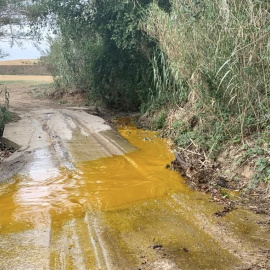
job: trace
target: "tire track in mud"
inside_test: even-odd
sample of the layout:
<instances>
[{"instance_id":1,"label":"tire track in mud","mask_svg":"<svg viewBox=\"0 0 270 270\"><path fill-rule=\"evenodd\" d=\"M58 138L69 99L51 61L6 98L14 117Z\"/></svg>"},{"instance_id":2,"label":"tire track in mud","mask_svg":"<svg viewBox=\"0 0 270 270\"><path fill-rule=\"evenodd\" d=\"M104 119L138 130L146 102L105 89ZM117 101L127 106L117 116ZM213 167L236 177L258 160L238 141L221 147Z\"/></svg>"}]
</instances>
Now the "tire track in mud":
<instances>
[{"instance_id":1,"label":"tire track in mud","mask_svg":"<svg viewBox=\"0 0 270 270\"><path fill-rule=\"evenodd\" d=\"M74 131L75 141L76 139L76 134L80 133L81 136L85 136L89 141L89 145L94 146L98 146L98 152L102 152L100 157L106 157L116 155L123 155L128 152L136 150L136 148L132 146L128 143L114 130L110 128L105 129L97 132L97 130L89 128L85 122L81 119L77 112L65 110L63 113L64 116L69 118L74 124L73 129ZM76 130L74 127L76 125ZM89 160L89 157L86 159ZM105 120L104 123L105 125Z\"/></svg>"},{"instance_id":2,"label":"tire track in mud","mask_svg":"<svg viewBox=\"0 0 270 270\"><path fill-rule=\"evenodd\" d=\"M57 115L59 115L62 122L72 130L72 128L68 121L66 120L60 112L56 111L50 112L45 113L45 118L41 120L42 124L42 128L48 135L50 139L51 145L53 148L53 150L51 150L51 155L56 157L57 158L60 165L61 166L65 167L71 170L74 170L75 168L74 164L71 159L70 155L64 144L64 142L62 138L57 134L56 130L54 130L48 126L48 122L49 122L51 117Z\"/></svg>"},{"instance_id":3,"label":"tire track in mud","mask_svg":"<svg viewBox=\"0 0 270 270\"><path fill-rule=\"evenodd\" d=\"M102 238L102 234L96 218L87 213L84 219L73 219L66 224L59 225L53 224L44 231L50 238L50 248L38 263L32 263L32 258L28 256L27 249L16 252L10 258L16 258L15 264L3 265L3 269L19 269L17 265L21 265L22 269L80 269L119 269L112 266L116 264L107 253L108 248ZM90 129L84 124L79 121L77 116L72 117L72 111L65 110L65 113L59 110L50 109L33 112L31 117L27 123L27 128L30 133L28 141L23 145L20 152L20 156L24 155L25 151L32 152L31 158L29 162L38 165L34 155L42 150L46 152L42 163L42 158L39 163L42 168L49 161L54 161L49 165L58 168L59 166L66 167L70 170L75 170L74 157L70 151L69 142L76 139L76 131L87 138L86 145L80 145L78 151L83 147L87 147L87 142L98 146L102 156L111 156L114 154L122 154L127 151L117 142L113 142L113 139L109 140L110 134L106 137ZM124 140L121 145L128 146L127 149L135 149L127 144ZM117 258L118 264L122 261L121 256ZM28 173L27 169L25 168L20 173ZM120 269L127 268L124 263ZM54 220L46 221L47 225L49 222L54 223ZM69 134L62 134L67 129ZM34 228L34 232L38 234L38 230ZM0 240L0 248L2 248L1 238ZM96 150L90 148L88 151ZM89 240L86 242L87 234ZM61 123L60 130L58 124ZM111 132L110 128L106 128ZM15 138L20 139L20 136Z\"/></svg>"},{"instance_id":4,"label":"tire track in mud","mask_svg":"<svg viewBox=\"0 0 270 270\"><path fill-rule=\"evenodd\" d=\"M114 243L109 241L104 240L105 233L102 229L103 225L99 223L98 218L96 213L90 211L86 213L84 218L77 219L73 219L70 221L57 228L52 229L50 244L50 269L61 269L65 270L72 269L86 270L91 269L91 270L98 269L106 270L127 269L128 265ZM107 246L111 243L111 247Z\"/></svg>"},{"instance_id":5,"label":"tire track in mud","mask_svg":"<svg viewBox=\"0 0 270 270\"><path fill-rule=\"evenodd\" d=\"M98 269L101 269L112 270L112 266L113 264L109 255L107 251L108 249L105 245L101 232L100 227L97 221L97 219L93 213L86 213L85 218L85 222L88 229L89 238L91 239L91 243L94 251Z\"/></svg>"}]
</instances>

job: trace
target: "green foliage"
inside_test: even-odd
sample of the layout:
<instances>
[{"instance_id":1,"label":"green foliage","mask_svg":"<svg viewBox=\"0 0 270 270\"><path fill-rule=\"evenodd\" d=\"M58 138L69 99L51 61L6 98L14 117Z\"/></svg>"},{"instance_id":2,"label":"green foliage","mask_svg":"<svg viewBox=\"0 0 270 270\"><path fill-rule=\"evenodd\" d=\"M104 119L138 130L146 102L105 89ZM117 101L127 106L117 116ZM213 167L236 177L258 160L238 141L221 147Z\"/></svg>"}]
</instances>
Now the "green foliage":
<instances>
[{"instance_id":1,"label":"green foliage","mask_svg":"<svg viewBox=\"0 0 270 270\"><path fill-rule=\"evenodd\" d=\"M4 121L4 116L2 112L2 107L0 107L0 139L3 135L4 129L5 126Z\"/></svg>"},{"instance_id":2,"label":"green foliage","mask_svg":"<svg viewBox=\"0 0 270 270\"><path fill-rule=\"evenodd\" d=\"M178 132L177 132L174 140L177 145L184 148L190 144L191 140L196 140L197 136L197 133L193 131L185 130L178 130Z\"/></svg>"},{"instance_id":3,"label":"green foliage","mask_svg":"<svg viewBox=\"0 0 270 270\"><path fill-rule=\"evenodd\" d=\"M23 39L27 38L31 35L28 27L28 22L27 17L25 14L26 12L25 1L17 0L0 0L0 40L3 42L9 42L12 47L16 43L17 45L21 45ZM8 55L0 48L0 59Z\"/></svg>"},{"instance_id":4,"label":"green foliage","mask_svg":"<svg viewBox=\"0 0 270 270\"><path fill-rule=\"evenodd\" d=\"M220 193L223 198L228 198L229 196L228 192L224 189L220 189Z\"/></svg>"},{"instance_id":5,"label":"green foliage","mask_svg":"<svg viewBox=\"0 0 270 270\"><path fill-rule=\"evenodd\" d=\"M166 112L163 108L153 120L152 124L153 128L157 130L157 129L161 129L165 127L166 120L167 116Z\"/></svg>"},{"instance_id":6,"label":"green foliage","mask_svg":"<svg viewBox=\"0 0 270 270\"><path fill-rule=\"evenodd\" d=\"M50 0L42 1L35 0L29 11L29 17L36 21L55 18L54 22L50 21L51 25L55 24L58 37L52 44L49 60L53 67L53 73L56 85L61 91L75 88L82 91L88 91L93 102L100 101L107 106L120 109L131 110L138 109L143 102L147 102L149 88L151 87L152 79L151 61L155 45L142 31L139 22L145 8L152 2L151 0L131 1L115 1L103 0L87 2L80 2L73 0L68 2L59 0L55 1ZM170 7L169 1L161 1L165 9Z\"/></svg>"},{"instance_id":7,"label":"green foliage","mask_svg":"<svg viewBox=\"0 0 270 270\"><path fill-rule=\"evenodd\" d=\"M0 95L3 95L4 103L5 104L0 104L0 137L2 137L5 125L5 124L10 118L10 114L8 110L9 104L9 93L6 86L1 90L3 91L0 91Z\"/></svg>"},{"instance_id":8,"label":"green foliage","mask_svg":"<svg viewBox=\"0 0 270 270\"><path fill-rule=\"evenodd\" d=\"M255 173L253 177L253 184L256 184L261 181L265 182L269 182L270 178L270 171L269 148L269 134L267 130L266 130L258 134L254 134L253 139L254 144L251 146L246 145L248 144L243 144L242 148L243 152L243 155L236 161L237 165L239 165L243 164L248 161L252 161L255 160L255 164L254 169L255 169Z\"/></svg>"},{"instance_id":9,"label":"green foliage","mask_svg":"<svg viewBox=\"0 0 270 270\"><path fill-rule=\"evenodd\" d=\"M54 82L57 89L61 92L66 92L75 89L84 92L88 91L93 79L92 70L92 66L97 56L100 52L101 48L97 45L86 40L83 40L79 43L71 42L67 45L63 40L63 38L59 38L50 41L51 45L51 49L50 53L46 59L46 61L51 67L52 74L54 78Z\"/></svg>"},{"instance_id":10,"label":"green foliage","mask_svg":"<svg viewBox=\"0 0 270 270\"><path fill-rule=\"evenodd\" d=\"M4 124L10 119L10 115L9 112L6 107L2 106L0 106L1 121L3 125Z\"/></svg>"},{"instance_id":11,"label":"green foliage","mask_svg":"<svg viewBox=\"0 0 270 270\"><path fill-rule=\"evenodd\" d=\"M270 180L270 161L265 157L260 157L257 161L255 165L256 165L256 173L254 177L254 180L258 182L260 181L269 182Z\"/></svg>"},{"instance_id":12,"label":"green foliage","mask_svg":"<svg viewBox=\"0 0 270 270\"><path fill-rule=\"evenodd\" d=\"M149 90L148 95L147 102L144 106L148 112L154 112L159 109L169 105L172 106L176 105L178 106L182 105L186 102L189 91L186 83L178 76L177 71L175 71L170 67L169 62L166 58L165 53L155 53L153 57L152 63L153 75L153 81Z\"/></svg>"}]
</instances>

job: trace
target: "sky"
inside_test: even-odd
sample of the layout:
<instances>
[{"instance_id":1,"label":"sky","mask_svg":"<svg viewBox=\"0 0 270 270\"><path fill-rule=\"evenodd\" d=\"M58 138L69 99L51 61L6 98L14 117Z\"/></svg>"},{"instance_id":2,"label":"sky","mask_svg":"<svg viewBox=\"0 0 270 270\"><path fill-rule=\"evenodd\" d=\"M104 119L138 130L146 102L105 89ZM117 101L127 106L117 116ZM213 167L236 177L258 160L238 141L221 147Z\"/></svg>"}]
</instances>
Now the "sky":
<instances>
[{"instance_id":1,"label":"sky","mask_svg":"<svg viewBox=\"0 0 270 270\"><path fill-rule=\"evenodd\" d=\"M33 34L29 25L25 24L23 19L22 21L22 25L1 25L0 42L0 49L1 53L8 54L8 55L0 59L1 60L6 60L29 59L37 59L44 55L44 54L48 49L48 36L54 37L51 32L51 29L48 27L39 28L39 37L41 40L38 44L36 40L36 47L31 38ZM33 38L37 39L38 36L34 36ZM12 41L11 37L16 37ZM20 45L17 45L19 41ZM11 47L11 43L15 43L12 45Z\"/></svg>"},{"instance_id":2,"label":"sky","mask_svg":"<svg viewBox=\"0 0 270 270\"><path fill-rule=\"evenodd\" d=\"M0 48L3 52L8 54L9 55L5 57L0 60L7 60L26 59L38 59L43 55L45 54L41 52L47 49L45 42L38 44L40 46L40 50L37 49L34 45L34 44L28 41L25 41L22 45L22 46L15 45L11 47L10 43L8 42L0 42Z\"/></svg>"},{"instance_id":3,"label":"sky","mask_svg":"<svg viewBox=\"0 0 270 270\"><path fill-rule=\"evenodd\" d=\"M0 49L2 53L9 54L1 59L0 60L6 60L29 59L37 59L44 55L44 51L48 51L48 42L45 42L48 40L49 30L48 28L41 28L40 42L35 41L35 42L30 39L31 38L23 35L25 34L29 34L31 30L29 26L25 26L22 28L15 26L10 27L6 26L2 26L0 30L7 34L0 38ZM12 35L17 36L22 38L14 39L13 45L9 37ZM53 36L50 32L50 36L53 37Z\"/></svg>"}]
</instances>

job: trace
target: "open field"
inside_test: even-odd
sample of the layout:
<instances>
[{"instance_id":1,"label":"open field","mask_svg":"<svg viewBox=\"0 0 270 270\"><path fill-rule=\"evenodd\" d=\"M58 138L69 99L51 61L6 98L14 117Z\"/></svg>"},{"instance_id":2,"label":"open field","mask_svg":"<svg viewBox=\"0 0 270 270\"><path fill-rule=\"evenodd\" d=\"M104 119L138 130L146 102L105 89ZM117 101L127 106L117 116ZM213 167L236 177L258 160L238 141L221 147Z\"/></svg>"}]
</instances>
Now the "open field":
<instances>
[{"instance_id":1,"label":"open field","mask_svg":"<svg viewBox=\"0 0 270 270\"><path fill-rule=\"evenodd\" d=\"M18 83L18 81L22 81L41 82L53 82L53 77L51 76L41 76L23 75L0 75L0 82L6 82L4 83L14 82Z\"/></svg>"},{"instance_id":2,"label":"open field","mask_svg":"<svg viewBox=\"0 0 270 270\"><path fill-rule=\"evenodd\" d=\"M3 75L29 75L42 76L40 75L47 76L51 74L51 73L48 65L41 62L40 60L36 59L23 59L19 60L1 61L0 62L0 74Z\"/></svg>"},{"instance_id":3,"label":"open field","mask_svg":"<svg viewBox=\"0 0 270 270\"><path fill-rule=\"evenodd\" d=\"M19 60L14 60L0 61L0 66L4 66L17 65L35 65L39 63L39 60L37 59L17 59Z\"/></svg>"}]
</instances>

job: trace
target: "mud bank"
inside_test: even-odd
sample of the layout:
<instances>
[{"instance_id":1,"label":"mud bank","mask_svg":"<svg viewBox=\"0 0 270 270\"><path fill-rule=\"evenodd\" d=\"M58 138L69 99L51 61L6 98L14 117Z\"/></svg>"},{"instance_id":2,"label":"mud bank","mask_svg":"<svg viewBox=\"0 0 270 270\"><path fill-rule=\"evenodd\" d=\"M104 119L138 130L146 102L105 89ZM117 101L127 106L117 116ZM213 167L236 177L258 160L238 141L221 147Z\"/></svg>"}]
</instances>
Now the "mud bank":
<instances>
[{"instance_id":1,"label":"mud bank","mask_svg":"<svg viewBox=\"0 0 270 270\"><path fill-rule=\"evenodd\" d=\"M199 125L197 119L188 108L172 109L167 111L167 118L164 118L163 129L159 130L161 137L170 138L172 147L174 150L174 161L170 164L172 169L176 171L185 178L187 185L195 190L202 191L211 195L214 201L224 203L226 209L226 213L233 209L236 205L240 205L252 210L259 214L263 214L270 215L270 202L269 198L270 184L267 173L269 168L269 152L266 145L262 145L261 141L266 140L265 134L261 134L261 139L259 133L253 137L248 135L244 137L242 142L232 140L223 145L218 153L214 158L211 158L211 150L196 141L189 132ZM145 114L139 120L139 126L152 129L160 115L158 112L152 116ZM182 141L178 141L180 133L184 142L188 144L182 147L181 146ZM204 134L203 132L199 133L203 138L207 136L207 129ZM203 139L198 139L200 143Z\"/></svg>"}]
</instances>

